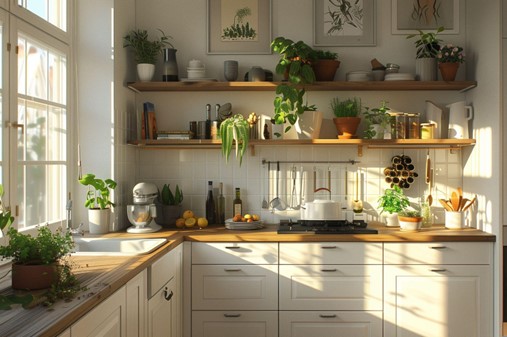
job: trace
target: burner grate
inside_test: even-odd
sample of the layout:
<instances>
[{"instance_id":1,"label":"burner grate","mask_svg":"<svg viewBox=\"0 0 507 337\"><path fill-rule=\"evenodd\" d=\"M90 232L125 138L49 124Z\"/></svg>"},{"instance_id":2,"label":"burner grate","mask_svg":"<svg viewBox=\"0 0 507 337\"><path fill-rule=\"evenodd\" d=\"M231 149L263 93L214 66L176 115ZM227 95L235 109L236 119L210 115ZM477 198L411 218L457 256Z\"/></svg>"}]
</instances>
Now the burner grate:
<instances>
[{"instance_id":1,"label":"burner grate","mask_svg":"<svg viewBox=\"0 0 507 337\"><path fill-rule=\"evenodd\" d=\"M358 220L351 222L344 220L299 220L295 221L289 220L281 220L277 233L280 234L298 234L304 233L327 234L376 234L379 232L375 229L367 228L367 223L362 220Z\"/></svg>"}]
</instances>

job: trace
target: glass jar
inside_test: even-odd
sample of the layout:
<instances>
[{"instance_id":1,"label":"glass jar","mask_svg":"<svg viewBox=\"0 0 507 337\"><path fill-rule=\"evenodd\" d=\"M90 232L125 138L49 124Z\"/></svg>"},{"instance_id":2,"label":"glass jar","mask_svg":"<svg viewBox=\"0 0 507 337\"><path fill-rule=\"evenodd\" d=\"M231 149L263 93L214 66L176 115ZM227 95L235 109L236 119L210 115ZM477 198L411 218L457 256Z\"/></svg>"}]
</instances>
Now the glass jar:
<instances>
[{"instance_id":1,"label":"glass jar","mask_svg":"<svg viewBox=\"0 0 507 337\"><path fill-rule=\"evenodd\" d=\"M409 113L411 114L406 114L407 118L408 132L408 139L420 139L420 117L419 113Z\"/></svg>"}]
</instances>

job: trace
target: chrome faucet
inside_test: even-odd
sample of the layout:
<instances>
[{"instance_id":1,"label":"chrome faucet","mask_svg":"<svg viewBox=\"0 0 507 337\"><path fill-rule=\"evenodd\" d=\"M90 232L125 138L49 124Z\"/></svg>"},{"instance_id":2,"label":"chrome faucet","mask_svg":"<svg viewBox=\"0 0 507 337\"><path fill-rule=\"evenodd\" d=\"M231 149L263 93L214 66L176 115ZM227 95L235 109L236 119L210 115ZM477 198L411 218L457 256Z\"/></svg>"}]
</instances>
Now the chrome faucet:
<instances>
[{"instance_id":1,"label":"chrome faucet","mask_svg":"<svg viewBox=\"0 0 507 337\"><path fill-rule=\"evenodd\" d=\"M72 236L77 235L84 236L84 230L82 229L83 225L82 223L75 229L72 228L72 201L70 198L70 194L69 197L66 207L67 212L66 223L66 231L72 235Z\"/></svg>"}]
</instances>

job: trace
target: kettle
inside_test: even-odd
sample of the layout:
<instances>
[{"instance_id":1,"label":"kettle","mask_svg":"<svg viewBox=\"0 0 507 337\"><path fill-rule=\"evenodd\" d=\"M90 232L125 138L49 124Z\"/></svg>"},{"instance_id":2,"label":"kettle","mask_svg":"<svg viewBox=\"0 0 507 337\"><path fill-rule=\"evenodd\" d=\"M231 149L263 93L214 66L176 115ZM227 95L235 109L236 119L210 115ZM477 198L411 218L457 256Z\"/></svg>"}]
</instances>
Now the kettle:
<instances>
[{"instance_id":1,"label":"kettle","mask_svg":"<svg viewBox=\"0 0 507 337\"><path fill-rule=\"evenodd\" d=\"M425 108L427 122L435 125L434 138L438 139L443 138L447 138L447 128L444 124L446 119L443 111L440 107L430 100L426 100L426 110Z\"/></svg>"},{"instance_id":2,"label":"kettle","mask_svg":"<svg viewBox=\"0 0 507 337\"><path fill-rule=\"evenodd\" d=\"M455 139L469 139L469 130L468 126L469 122L473 117L473 111L472 106L466 105L465 101L459 101L446 106L449 110L449 121L448 138Z\"/></svg>"}]
</instances>

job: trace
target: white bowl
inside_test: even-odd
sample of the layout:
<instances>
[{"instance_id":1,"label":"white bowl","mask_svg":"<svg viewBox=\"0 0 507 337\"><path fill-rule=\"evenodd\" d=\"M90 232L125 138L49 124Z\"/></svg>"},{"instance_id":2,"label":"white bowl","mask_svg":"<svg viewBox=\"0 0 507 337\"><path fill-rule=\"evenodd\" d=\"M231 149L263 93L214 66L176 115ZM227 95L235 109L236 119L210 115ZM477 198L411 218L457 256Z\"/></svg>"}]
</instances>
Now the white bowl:
<instances>
[{"instance_id":1,"label":"white bowl","mask_svg":"<svg viewBox=\"0 0 507 337\"><path fill-rule=\"evenodd\" d=\"M191 79L205 78L205 69L195 70L188 70L187 68L188 78Z\"/></svg>"},{"instance_id":2,"label":"white bowl","mask_svg":"<svg viewBox=\"0 0 507 337\"><path fill-rule=\"evenodd\" d=\"M371 79L371 72L367 71L353 71L347 73L346 76L347 81L370 81Z\"/></svg>"}]
</instances>

